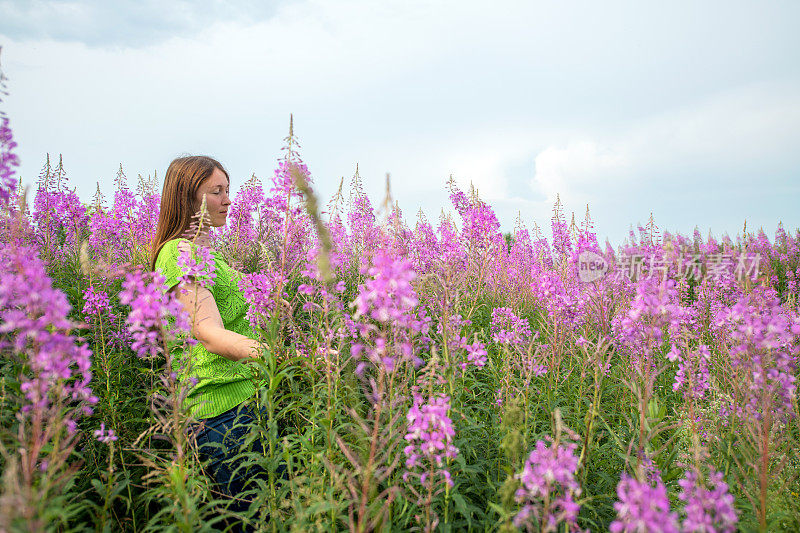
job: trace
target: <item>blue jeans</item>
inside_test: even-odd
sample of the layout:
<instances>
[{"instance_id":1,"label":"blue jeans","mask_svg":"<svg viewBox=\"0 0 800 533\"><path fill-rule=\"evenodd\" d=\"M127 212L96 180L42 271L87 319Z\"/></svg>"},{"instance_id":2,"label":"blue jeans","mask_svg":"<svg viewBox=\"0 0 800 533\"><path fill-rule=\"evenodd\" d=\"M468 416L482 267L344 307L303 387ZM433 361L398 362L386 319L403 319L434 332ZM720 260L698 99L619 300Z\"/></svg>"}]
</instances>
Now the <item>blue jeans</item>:
<instances>
[{"instance_id":1,"label":"blue jeans","mask_svg":"<svg viewBox=\"0 0 800 533\"><path fill-rule=\"evenodd\" d=\"M234 499L229 508L238 514L244 512L248 509L250 502L239 497L248 482L257 479L266 480L268 476L265 470L257 466L246 468L241 466L242 458L238 457L243 450L262 454L263 448L259 439L255 440L247 450L243 449L244 442L256 419L254 409L248 406L240 405L215 417L204 419L190 429L195 436L199 457L206 465L206 472L214 483L214 490L228 498ZM279 468L278 477L285 473L285 468Z\"/></svg>"}]
</instances>

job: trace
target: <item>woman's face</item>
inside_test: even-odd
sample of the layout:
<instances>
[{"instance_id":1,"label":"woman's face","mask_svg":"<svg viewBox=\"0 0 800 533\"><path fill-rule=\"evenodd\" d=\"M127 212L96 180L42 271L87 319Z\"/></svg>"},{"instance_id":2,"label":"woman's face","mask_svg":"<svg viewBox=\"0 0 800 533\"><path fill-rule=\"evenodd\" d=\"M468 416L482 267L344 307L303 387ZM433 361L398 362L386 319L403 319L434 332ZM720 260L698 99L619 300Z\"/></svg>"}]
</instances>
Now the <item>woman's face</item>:
<instances>
[{"instance_id":1,"label":"woman's face","mask_svg":"<svg viewBox=\"0 0 800 533\"><path fill-rule=\"evenodd\" d=\"M216 227L220 227L225 225L227 218L228 206L232 203L228 195L230 190L228 181L224 173L220 169L215 168L212 174L206 181L202 183L195 198L198 209L202 202L203 194L206 193L206 200L207 210L210 217L211 226Z\"/></svg>"}]
</instances>

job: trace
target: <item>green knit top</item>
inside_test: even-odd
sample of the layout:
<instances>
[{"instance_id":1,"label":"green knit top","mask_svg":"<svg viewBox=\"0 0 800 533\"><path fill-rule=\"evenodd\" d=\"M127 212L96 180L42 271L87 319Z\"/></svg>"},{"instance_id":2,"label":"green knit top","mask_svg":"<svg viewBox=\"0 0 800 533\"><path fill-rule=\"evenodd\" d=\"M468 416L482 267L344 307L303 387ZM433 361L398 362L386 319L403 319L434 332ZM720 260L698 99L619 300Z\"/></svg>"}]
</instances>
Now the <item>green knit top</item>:
<instances>
[{"instance_id":1,"label":"green knit top","mask_svg":"<svg viewBox=\"0 0 800 533\"><path fill-rule=\"evenodd\" d=\"M183 357L183 342L172 341L169 346L173 359L174 370L178 373L180 382L186 382L192 378L197 380L196 386L191 387L183 405L195 419L215 417L237 406L255 394L256 388L251 370L248 366L209 351L199 342L192 347L188 357ZM237 285L241 275L226 263L218 252L212 252L215 265L215 276L208 290L212 293L225 328L251 338L256 338L246 316L248 304ZM176 285L183 272L177 264L178 254L177 245L181 239L174 239L164 244L157 257L154 267L166 277L165 283L168 290ZM182 356L184 370L178 371Z\"/></svg>"}]
</instances>

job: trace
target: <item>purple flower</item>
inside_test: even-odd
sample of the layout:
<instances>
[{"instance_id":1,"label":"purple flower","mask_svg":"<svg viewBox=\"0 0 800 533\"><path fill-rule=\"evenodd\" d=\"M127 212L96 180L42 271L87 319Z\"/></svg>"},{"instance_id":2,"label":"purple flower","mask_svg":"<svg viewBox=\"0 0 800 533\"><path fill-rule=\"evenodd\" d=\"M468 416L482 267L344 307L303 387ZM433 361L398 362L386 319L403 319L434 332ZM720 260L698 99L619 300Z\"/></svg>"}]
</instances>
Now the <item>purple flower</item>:
<instances>
[{"instance_id":1,"label":"purple flower","mask_svg":"<svg viewBox=\"0 0 800 533\"><path fill-rule=\"evenodd\" d=\"M228 237L235 242L250 242L257 239L257 229L253 220L253 212L256 212L263 203L265 198L263 187L259 179L254 174L248 181L243 184L236 196L235 200L230 207L227 226L232 234Z\"/></svg>"},{"instance_id":2,"label":"purple flower","mask_svg":"<svg viewBox=\"0 0 800 533\"><path fill-rule=\"evenodd\" d=\"M455 186L455 182L451 180L448 184L450 189L450 199L455 209L462 217L465 216L468 210L471 206L471 204L464 192L459 189Z\"/></svg>"},{"instance_id":3,"label":"purple flower","mask_svg":"<svg viewBox=\"0 0 800 533\"><path fill-rule=\"evenodd\" d=\"M245 276L238 282L238 286L248 304L247 316L251 326L254 330L258 328L266 329L275 309L276 298L285 296L285 292L278 296L276 292L288 281L280 272L268 271L266 272L256 273Z\"/></svg>"},{"instance_id":4,"label":"purple flower","mask_svg":"<svg viewBox=\"0 0 800 533\"><path fill-rule=\"evenodd\" d=\"M99 317L105 315L113 318L113 315L108 294L103 291L99 290L96 291L93 286L89 286L84 292L83 296L84 302L83 312L86 317Z\"/></svg>"},{"instance_id":5,"label":"purple flower","mask_svg":"<svg viewBox=\"0 0 800 533\"><path fill-rule=\"evenodd\" d=\"M297 289L298 293L306 295L312 295L316 292L316 288L312 285L308 284L300 284Z\"/></svg>"},{"instance_id":6,"label":"purple flower","mask_svg":"<svg viewBox=\"0 0 800 533\"><path fill-rule=\"evenodd\" d=\"M531 276L535 281L529 284L534 296L545 310L551 319L557 319L569 327L576 327L584 318L585 298L581 294L579 288L566 285L560 274L556 271L537 264L530 269Z\"/></svg>"},{"instance_id":7,"label":"purple flower","mask_svg":"<svg viewBox=\"0 0 800 533\"><path fill-rule=\"evenodd\" d=\"M412 318L411 312L418 302L416 293L411 283L417 276L408 260L393 257L382 251L378 251L373 258L373 265L366 271L371 278L359 287L359 293L354 303L356 310L356 318L362 315L367 315L379 322L390 323L400 326L407 326Z\"/></svg>"},{"instance_id":8,"label":"purple flower","mask_svg":"<svg viewBox=\"0 0 800 533\"><path fill-rule=\"evenodd\" d=\"M440 258L440 244L432 227L420 209L415 229L411 235L411 249L409 253L412 258L415 270L421 274L432 270L436 261Z\"/></svg>"},{"instance_id":9,"label":"purple flower","mask_svg":"<svg viewBox=\"0 0 800 533\"><path fill-rule=\"evenodd\" d=\"M418 353L431 341L427 334L430 328L431 318L426 315L425 308L415 309L419 301L412 283L416 276L409 260L397 257L393 252L380 249L373 255L373 264L365 272L371 277L359 286L359 292L352 305L357 309L352 318L354 328L363 341L359 353L363 353L366 359L357 364L356 371L360 376L369 367L391 372L399 368L399 363L410 362L418 367L422 362Z\"/></svg>"},{"instance_id":10,"label":"purple flower","mask_svg":"<svg viewBox=\"0 0 800 533\"><path fill-rule=\"evenodd\" d=\"M494 248L495 253L502 249L504 244L500 230L500 224L492 208L487 204L478 200L473 206L469 207L462 216L464 222L463 233L467 246L477 252L484 252L491 248L494 244L503 244Z\"/></svg>"},{"instance_id":11,"label":"purple flower","mask_svg":"<svg viewBox=\"0 0 800 533\"><path fill-rule=\"evenodd\" d=\"M677 360L679 365L673 386L673 390L677 392L684 388L687 388L683 395L687 398L701 399L710 387L710 378L709 363L711 356L708 349L705 345L701 345L694 351L690 352L686 358L680 355L680 351L675 346L668 356L672 360Z\"/></svg>"},{"instance_id":12,"label":"purple flower","mask_svg":"<svg viewBox=\"0 0 800 533\"><path fill-rule=\"evenodd\" d=\"M136 194L129 189L124 171L121 165L114 179L114 199L111 209L106 209L99 188L92 206L92 215L87 225L90 231L88 242L90 250L94 256L102 257L109 261L129 262L137 263L141 262L141 244L151 241L157 225L160 201L160 194L156 191L154 178L140 178Z\"/></svg>"},{"instance_id":13,"label":"purple flower","mask_svg":"<svg viewBox=\"0 0 800 533\"><path fill-rule=\"evenodd\" d=\"M577 446L572 443L556 446L549 446L544 440L538 440L526 461L522 470L514 476L522 483L516 494L516 500L523 506L514 519L514 524L518 527L529 523L532 517L542 526L542 531L556 531L558 524L566 524L572 529L577 528L577 517L580 507L573 499L581 494L580 484L574 478L579 459L573 454Z\"/></svg>"},{"instance_id":14,"label":"purple flower","mask_svg":"<svg viewBox=\"0 0 800 533\"><path fill-rule=\"evenodd\" d=\"M0 117L0 205L8 205L16 186L15 173L15 167L19 167L19 157L13 152L17 145L13 138L13 133L9 125L9 120L4 117Z\"/></svg>"},{"instance_id":15,"label":"purple flower","mask_svg":"<svg viewBox=\"0 0 800 533\"><path fill-rule=\"evenodd\" d=\"M35 409L47 409L57 396L78 404L76 409L65 416L64 422L69 426L75 416L93 412L89 406L97 402L89 386L91 378L91 352L85 344L76 344L77 339L68 333L75 325L66 318L71 308L64 293L54 288L36 249L4 243L0 247L0 349L8 349L26 359L27 372L22 378L21 389L30 404L23 407L23 413Z\"/></svg>"},{"instance_id":16,"label":"purple flower","mask_svg":"<svg viewBox=\"0 0 800 533\"><path fill-rule=\"evenodd\" d=\"M553 208L553 216L551 220L551 224L553 240L553 250L557 259L566 258L570 257L572 250L572 245L569 233L569 228L563 216L562 205L560 200L560 196L557 195L556 203Z\"/></svg>"},{"instance_id":17,"label":"purple flower","mask_svg":"<svg viewBox=\"0 0 800 533\"><path fill-rule=\"evenodd\" d=\"M628 353L633 364L641 368L655 364L654 355L663 342L665 328L677 334L686 316L686 309L678 304L678 296L674 280L668 279L662 283L656 277L639 279L636 286L636 293L628 312L615 319L616 340L621 349ZM674 357L675 352L671 352L670 357Z\"/></svg>"},{"instance_id":18,"label":"purple flower","mask_svg":"<svg viewBox=\"0 0 800 533\"><path fill-rule=\"evenodd\" d=\"M185 249L180 251L177 261L177 266L181 269L182 275L177 279L181 282L191 279L195 280L200 287L211 287L216 276L215 267L215 261L209 248L192 244L189 249Z\"/></svg>"},{"instance_id":19,"label":"purple flower","mask_svg":"<svg viewBox=\"0 0 800 533\"><path fill-rule=\"evenodd\" d=\"M49 156L46 165L39 177L33 204L33 221L38 242L54 255L62 253L58 248L62 245L76 245L79 234L89 225L89 216L86 208L80 200L75 190L68 187L68 179L61 160L55 169L51 168Z\"/></svg>"},{"instance_id":20,"label":"purple flower","mask_svg":"<svg viewBox=\"0 0 800 533\"><path fill-rule=\"evenodd\" d=\"M682 524L683 531L692 532L711 532L730 533L735 531L738 520L737 512L734 506L734 499L728 490L728 486L723 480L723 474L712 469L709 474L707 483L701 483L696 472L692 470L687 470L684 478L678 482L682 490L678 496L685 504L684 511L685 517Z\"/></svg>"},{"instance_id":21,"label":"purple flower","mask_svg":"<svg viewBox=\"0 0 800 533\"><path fill-rule=\"evenodd\" d=\"M452 176L448 183L451 201L459 214L463 223L461 238L449 243L444 243L445 253L443 258L447 262L454 260L455 265L470 256L478 261L483 261L488 256L503 253L506 249L504 238L500 232L500 224L494 211L489 205L479 199L474 189L469 198L457 188ZM459 248L458 252L450 254L448 248L454 244Z\"/></svg>"},{"instance_id":22,"label":"purple flower","mask_svg":"<svg viewBox=\"0 0 800 533\"><path fill-rule=\"evenodd\" d=\"M100 442L108 444L113 441L116 441L118 437L116 435L113 429L106 429L104 422L101 422L100 428L94 431L93 433L96 439Z\"/></svg>"},{"instance_id":23,"label":"purple flower","mask_svg":"<svg viewBox=\"0 0 800 533\"><path fill-rule=\"evenodd\" d=\"M742 370L735 375L740 382L740 400L750 416L757 420L767 411L772 412L779 419L790 415L793 410L793 402L796 396L796 379L795 375L798 354L800 350L796 340L800 331L800 318L788 315L778 299L767 295L760 297L755 295L742 297L734 306L720 316L720 322L728 324L731 329L730 336L733 341L731 352L731 363Z\"/></svg>"},{"instance_id":24,"label":"purple flower","mask_svg":"<svg viewBox=\"0 0 800 533\"><path fill-rule=\"evenodd\" d=\"M669 502L665 486L659 477L654 486L647 482L640 482L623 472L617 488L618 501L614 505L617 515L617 519L611 523L609 530L613 533L634 533L651 532L678 533L677 514L669 511Z\"/></svg>"},{"instance_id":25,"label":"purple flower","mask_svg":"<svg viewBox=\"0 0 800 533\"><path fill-rule=\"evenodd\" d=\"M465 344L465 348L467 352L467 362L462 362L461 365L462 370L465 370L469 363L479 368L483 367L487 361L487 352L483 343L479 341L476 341L471 344Z\"/></svg>"},{"instance_id":26,"label":"purple flower","mask_svg":"<svg viewBox=\"0 0 800 533\"><path fill-rule=\"evenodd\" d=\"M120 296L121 303L132 306L126 321L133 342L131 347L140 358L152 358L163 352L161 332L163 327L172 325L172 331L167 332L176 335L190 330L189 318L182 305L171 292L166 292L165 279L159 272L145 272L137 271L127 275ZM174 319L174 323L170 325L170 319Z\"/></svg>"},{"instance_id":27,"label":"purple flower","mask_svg":"<svg viewBox=\"0 0 800 533\"><path fill-rule=\"evenodd\" d=\"M409 444L405 447L404 452L407 458L405 464L408 471L423 470L420 480L423 485L436 482L428 477L427 471L432 471L439 476L448 484L452 486L452 482L449 471L442 468L445 458L455 458L459 451L452 443L455 432L452 422L448 415L450 407L448 396L441 394L433 396L426 403L418 392L413 391L414 402L407 414L408 426L405 439Z\"/></svg>"},{"instance_id":28,"label":"purple flower","mask_svg":"<svg viewBox=\"0 0 800 533\"><path fill-rule=\"evenodd\" d=\"M361 179L357 169L351 184L351 191L352 196L350 205L350 209L347 215L347 221L351 231L351 235L349 242L353 255L357 255L368 251L371 246L377 244L379 236L379 230L376 225L376 219L373 208L369 199L362 189Z\"/></svg>"},{"instance_id":29,"label":"purple flower","mask_svg":"<svg viewBox=\"0 0 800 533\"><path fill-rule=\"evenodd\" d=\"M646 480L652 485L657 485L661 480L662 473L658 466L644 450L640 450L637 455L639 459L643 474Z\"/></svg>"},{"instance_id":30,"label":"purple flower","mask_svg":"<svg viewBox=\"0 0 800 533\"><path fill-rule=\"evenodd\" d=\"M517 317L511 309L506 307L501 307L493 309L492 313L491 330L493 335L492 337L494 341L503 344L520 345L527 341L531 334L530 327L528 322Z\"/></svg>"}]
</instances>

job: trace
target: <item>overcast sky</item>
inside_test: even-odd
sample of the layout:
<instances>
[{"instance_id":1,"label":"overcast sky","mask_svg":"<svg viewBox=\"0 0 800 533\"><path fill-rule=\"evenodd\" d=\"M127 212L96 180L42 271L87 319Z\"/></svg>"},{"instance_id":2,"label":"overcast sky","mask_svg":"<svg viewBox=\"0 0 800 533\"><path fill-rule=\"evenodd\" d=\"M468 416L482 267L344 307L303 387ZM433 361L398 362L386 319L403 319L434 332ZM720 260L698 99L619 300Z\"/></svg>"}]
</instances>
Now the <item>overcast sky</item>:
<instances>
[{"instance_id":1,"label":"overcast sky","mask_svg":"<svg viewBox=\"0 0 800 533\"><path fill-rule=\"evenodd\" d=\"M10 96L3 102L19 145L23 182L33 184L47 154L62 154L69 177L82 199L91 199L98 180L108 196L120 162L134 186L137 174L163 174L172 158L188 153L213 155L229 169L233 191L254 172L266 182L271 177L292 112L304 156L324 200L358 168L374 205L381 203L388 171L393 194L412 227L420 207L435 223L442 208L450 208L445 185L450 173L466 189L471 181L495 208L505 230L511 230L518 212L529 227L535 221L548 229L555 194L581 220L588 202L599 236L620 244L630 225L644 224L652 212L661 230L737 235L747 218L748 228L763 226L771 238L779 220L792 229L800 226L800 3L793 1L676 1L496 2L388 0L206 1L0 0L0 46Z\"/></svg>"}]
</instances>

